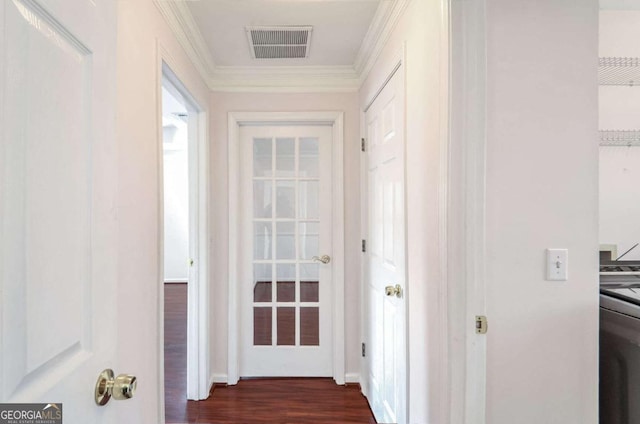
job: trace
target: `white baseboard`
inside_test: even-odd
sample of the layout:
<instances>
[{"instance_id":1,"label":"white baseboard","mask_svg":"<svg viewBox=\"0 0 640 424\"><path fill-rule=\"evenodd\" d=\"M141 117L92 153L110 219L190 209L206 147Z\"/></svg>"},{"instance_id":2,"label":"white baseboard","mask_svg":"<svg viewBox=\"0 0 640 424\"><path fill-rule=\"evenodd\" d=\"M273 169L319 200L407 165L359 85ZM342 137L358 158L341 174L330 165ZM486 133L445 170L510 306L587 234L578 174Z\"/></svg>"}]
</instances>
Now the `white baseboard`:
<instances>
[{"instance_id":1,"label":"white baseboard","mask_svg":"<svg viewBox=\"0 0 640 424\"><path fill-rule=\"evenodd\" d=\"M188 279L186 278L182 278L184 279L164 279L164 283L170 283L168 284L179 283L188 283Z\"/></svg>"},{"instance_id":2,"label":"white baseboard","mask_svg":"<svg viewBox=\"0 0 640 424\"><path fill-rule=\"evenodd\" d=\"M208 380L208 390L209 398L212 394L212 390L215 383L213 374L211 375Z\"/></svg>"},{"instance_id":3,"label":"white baseboard","mask_svg":"<svg viewBox=\"0 0 640 424\"><path fill-rule=\"evenodd\" d=\"M228 374L219 374L215 373L210 376L209 380L209 384L210 388L216 383L220 383L227 384L228 382ZM360 383L360 375L357 373L347 373L345 376L345 382L351 384Z\"/></svg>"},{"instance_id":4,"label":"white baseboard","mask_svg":"<svg viewBox=\"0 0 640 424\"><path fill-rule=\"evenodd\" d=\"M348 383L352 384L353 383L360 383L360 375L357 373L348 373L346 374L345 375L345 382Z\"/></svg>"},{"instance_id":5,"label":"white baseboard","mask_svg":"<svg viewBox=\"0 0 640 424\"><path fill-rule=\"evenodd\" d=\"M226 374L217 374L215 373L211 375L210 380L210 386L212 386L217 383L221 383L226 384L228 383L228 375Z\"/></svg>"}]
</instances>

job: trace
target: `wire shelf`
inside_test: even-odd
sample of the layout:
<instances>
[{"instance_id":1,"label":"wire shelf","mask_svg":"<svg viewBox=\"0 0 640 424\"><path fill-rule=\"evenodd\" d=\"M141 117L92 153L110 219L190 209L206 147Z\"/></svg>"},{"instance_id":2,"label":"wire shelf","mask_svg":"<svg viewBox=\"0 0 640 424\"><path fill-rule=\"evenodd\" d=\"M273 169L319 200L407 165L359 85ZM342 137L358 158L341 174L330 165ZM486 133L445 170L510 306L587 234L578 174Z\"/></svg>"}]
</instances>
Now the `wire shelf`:
<instances>
[{"instance_id":1,"label":"wire shelf","mask_svg":"<svg viewBox=\"0 0 640 424\"><path fill-rule=\"evenodd\" d=\"M598 73L599 85L614 85L635 86L640 85L640 58L622 57L601 57L599 60L599 68Z\"/></svg>"},{"instance_id":2,"label":"wire shelf","mask_svg":"<svg viewBox=\"0 0 640 424\"><path fill-rule=\"evenodd\" d=\"M640 146L640 130L599 130L600 138L600 146L625 146L629 147L636 146Z\"/></svg>"}]
</instances>

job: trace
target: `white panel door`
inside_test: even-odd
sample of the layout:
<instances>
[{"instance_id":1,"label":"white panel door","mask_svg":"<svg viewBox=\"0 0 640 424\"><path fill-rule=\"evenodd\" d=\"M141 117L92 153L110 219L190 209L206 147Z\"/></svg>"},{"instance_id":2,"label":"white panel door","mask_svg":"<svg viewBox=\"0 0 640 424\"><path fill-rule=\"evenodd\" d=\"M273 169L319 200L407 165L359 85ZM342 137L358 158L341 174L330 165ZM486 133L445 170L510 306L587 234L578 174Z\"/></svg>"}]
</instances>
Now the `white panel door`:
<instances>
[{"instance_id":1,"label":"white panel door","mask_svg":"<svg viewBox=\"0 0 640 424\"><path fill-rule=\"evenodd\" d=\"M365 280L367 350L368 398L377 421L383 423L406 423L406 361L405 296L406 278L405 241L406 237L405 216L404 123L404 106L401 67L387 84L366 113L368 189L368 227ZM399 294L391 292L397 285L400 289Z\"/></svg>"},{"instance_id":2,"label":"white panel door","mask_svg":"<svg viewBox=\"0 0 640 424\"><path fill-rule=\"evenodd\" d=\"M5 0L0 3L0 393L0 403L62 402L64 423L94 423L115 422L115 404L99 408L94 401L94 388L99 372L108 367L115 367L117 258L116 233L115 62L116 30L116 2L102 0Z\"/></svg>"},{"instance_id":3,"label":"white panel door","mask_svg":"<svg viewBox=\"0 0 640 424\"><path fill-rule=\"evenodd\" d=\"M243 264L240 276L241 340L240 377L266 376L332 376L332 262L323 263L318 259L325 255L331 255L332 231L331 155L332 129L328 126L247 126L241 128L241 220L244 231L240 238L245 254L240 256Z\"/></svg>"}]
</instances>

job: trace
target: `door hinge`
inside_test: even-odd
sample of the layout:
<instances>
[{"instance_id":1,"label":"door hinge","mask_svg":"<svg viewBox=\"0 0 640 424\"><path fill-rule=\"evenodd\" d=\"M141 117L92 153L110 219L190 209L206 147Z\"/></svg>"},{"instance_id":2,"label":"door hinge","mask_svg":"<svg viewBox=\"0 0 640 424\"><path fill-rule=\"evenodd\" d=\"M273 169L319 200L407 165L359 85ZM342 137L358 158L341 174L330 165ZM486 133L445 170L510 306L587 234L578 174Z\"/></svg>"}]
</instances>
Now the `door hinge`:
<instances>
[{"instance_id":1,"label":"door hinge","mask_svg":"<svg viewBox=\"0 0 640 424\"><path fill-rule=\"evenodd\" d=\"M361 151L364 152L366 151L366 145L365 138L361 138Z\"/></svg>"},{"instance_id":2,"label":"door hinge","mask_svg":"<svg viewBox=\"0 0 640 424\"><path fill-rule=\"evenodd\" d=\"M362 242L362 246L361 248L362 252L366 252L366 240L363 239Z\"/></svg>"},{"instance_id":3,"label":"door hinge","mask_svg":"<svg viewBox=\"0 0 640 424\"><path fill-rule=\"evenodd\" d=\"M364 342L362 344L362 357L365 357L366 355L366 346Z\"/></svg>"},{"instance_id":4,"label":"door hinge","mask_svg":"<svg viewBox=\"0 0 640 424\"><path fill-rule=\"evenodd\" d=\"M486 334L488 329L488 325L487 318L486 316L476 316L475 326L477 335L478 334Z\"/></svg>"}]
</instances>

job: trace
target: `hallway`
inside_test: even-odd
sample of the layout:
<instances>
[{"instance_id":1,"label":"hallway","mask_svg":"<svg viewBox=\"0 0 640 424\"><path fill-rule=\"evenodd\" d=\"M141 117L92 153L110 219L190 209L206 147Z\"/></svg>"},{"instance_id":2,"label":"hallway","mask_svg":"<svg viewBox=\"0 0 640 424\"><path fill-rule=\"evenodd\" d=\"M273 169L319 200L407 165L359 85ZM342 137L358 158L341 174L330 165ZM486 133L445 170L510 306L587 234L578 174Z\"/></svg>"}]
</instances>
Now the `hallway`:
<instances>
[{"instance_id":1,"label":"hallway","mask_svg":"<svg viewBox=\"0 0 640 424\"><path fill-rule=\"evenodd\" d=\"M311 423L358 423L367 424L375 422L366 400L361 394L357 385L338 386L329 378L291 379L253 379L243 380L236 386L217 386L212 389L212 396L204 401L186 401L186 344L187 284L165 284L165 380L170 383L165 384L166 422L175 424L190 423L294 423L298 424Z\"/></svg>"}]
</instances>

